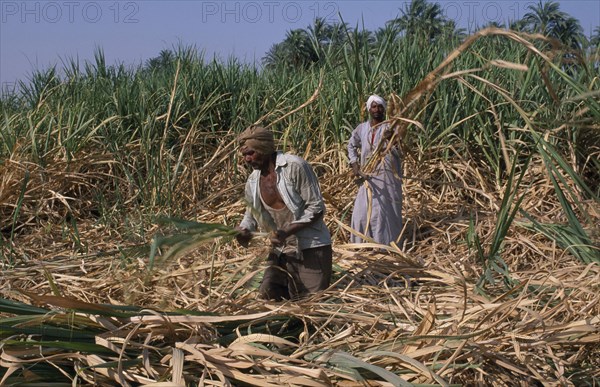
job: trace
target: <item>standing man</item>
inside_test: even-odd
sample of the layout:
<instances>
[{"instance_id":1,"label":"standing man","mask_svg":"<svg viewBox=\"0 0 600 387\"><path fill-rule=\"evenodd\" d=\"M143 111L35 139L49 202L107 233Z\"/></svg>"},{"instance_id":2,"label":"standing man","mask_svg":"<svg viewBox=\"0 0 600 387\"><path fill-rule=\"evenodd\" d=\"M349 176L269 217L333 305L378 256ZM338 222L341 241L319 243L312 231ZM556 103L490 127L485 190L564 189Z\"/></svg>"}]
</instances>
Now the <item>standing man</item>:
<instances>
[{"instance_id":1,"label":"standing man","mask_svg":"<svg viewBox=\"0 0 600 387\"><path fill-rule=\"evenodd\" d=\"M250 126L238 138L241 153L245 162L253 168L245 186L245 196L248 206L244 217L238 228L237 240L242 246L247 246L257 226L270 233L271 251L268 257L267 266L259 291L263 298L279 300L288 299L296 299L327 288L330 284L332 269L332 251L330 234L323 220L325 207L316 176L308 163L300 157L276 151L272 132L259 126Z\"/></svg>"},{"instance_id":2,"label":"standing man","mask_svg":"<svg viewBox=\"0 0 600 387\"><path fill-rule=\"evenodd\" d=\"M367 99L366 107L370 117L368 121L360 124L354 129L348 144L348 150L349 160L353 173L360 185L354 205L351 222L351 227L360 233L371 238L377 243L388 245L392 242L398 242L402 227L402 201L401 160L398 147L391 147L374 167L373 172L365 175L361 170L373 156L375 151L385 149L392 135L392 131L387 123L382 124L385 119L386 103L384 99L377 95L372 95ZM351 242L360 243L364 241L361 237L351 233Z\"/></svg>"}]
</instances>

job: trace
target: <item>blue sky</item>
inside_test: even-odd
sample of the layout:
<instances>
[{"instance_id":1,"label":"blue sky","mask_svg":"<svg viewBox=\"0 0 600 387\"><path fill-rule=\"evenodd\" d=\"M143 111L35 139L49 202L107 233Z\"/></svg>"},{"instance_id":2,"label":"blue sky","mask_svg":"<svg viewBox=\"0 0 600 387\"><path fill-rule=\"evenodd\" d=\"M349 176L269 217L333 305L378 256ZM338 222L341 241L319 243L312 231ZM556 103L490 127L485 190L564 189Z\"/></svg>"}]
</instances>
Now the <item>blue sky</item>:
<instances>
[{"instance_id":1,"label":"blue sky","mask_svg":"<svg viewBox=\"0 0 600 387\"><path fill-rule=\"evenodd\" d=\"M92 58L96 47L102 48L108 63L140 64L177 44L194 45L209 58L216 55L223 59L233 55L245 61L259 61L271 45L284 39L287 30L307 27L317 17L322 17L331 22L339 22L339 14L349 25L375 30L399 14L406 1L217 1L140 0L134 1L103 0L89 1L66 0L62 1L0 0L0 83L3 88L12 86L17 79L25 79L36 68L42 69L55 64L62 68L62 60L77 59L81 63ZM513 0L491 1L466 0L460 1L438 0L446 15L468 30L492 21L504 22L519 19L527 12L527 6L537 2ZM559 2L562 10L579 19L588 36L600 22L600 0L565 0Z\"/></svg>"}]
</instances>

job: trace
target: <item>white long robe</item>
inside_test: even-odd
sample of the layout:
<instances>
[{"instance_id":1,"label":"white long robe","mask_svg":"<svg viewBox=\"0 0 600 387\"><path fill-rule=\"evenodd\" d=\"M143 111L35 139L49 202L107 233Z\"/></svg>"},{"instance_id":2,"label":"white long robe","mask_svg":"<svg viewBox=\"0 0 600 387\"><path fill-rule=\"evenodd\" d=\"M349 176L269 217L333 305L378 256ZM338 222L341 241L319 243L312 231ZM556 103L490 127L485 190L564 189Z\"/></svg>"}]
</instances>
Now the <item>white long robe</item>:
<instances>
[{"instance_id":1,"label":"white long robe","mask_svg":"<svg viewBox=\"0 0 600 387\"><path fill-rule=\"evenodd\" d=\"M373 239L378 243L388 245L392 242L398 241L402 228L402 182L401 177L402 173L400 154L396 148L392 148L379 163L359 188L354 205L351 222L351 228ZM360 161L362 171L372 155L381 139L386 126L382 125L374 129L370 125L368 121L358 125L353 131L348 144L348 152L350 163ZM351 242L356 243L365 242L358 236L351 233ZM373 130L375 135L373 140Z\"/></svg>"}]
</instances>

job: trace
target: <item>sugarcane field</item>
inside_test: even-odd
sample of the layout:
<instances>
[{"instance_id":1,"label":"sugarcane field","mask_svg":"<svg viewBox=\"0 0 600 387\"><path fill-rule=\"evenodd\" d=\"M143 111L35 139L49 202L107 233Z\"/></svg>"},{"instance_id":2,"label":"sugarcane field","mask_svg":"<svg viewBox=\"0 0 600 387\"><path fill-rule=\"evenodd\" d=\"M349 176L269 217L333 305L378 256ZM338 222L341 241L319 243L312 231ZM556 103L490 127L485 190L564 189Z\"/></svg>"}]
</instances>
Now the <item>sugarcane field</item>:
<instances>
[{"instance_id":1,"label":"sugarcane field","mask_svg":"<svg viewBox=\"0 0 600 387\"><path fill-rule=\"evenodd\" d=\"M329 24L318 18L310 28L291 31L288 39L274 45L259 65L207 58L196 47L177 45L139 66L109 65L100 48L92 61L39 69L13 93L0 98L0 386L600 386L600 29L590 40L570 40L531 28L526 18L512 27L489 26L465 35L447 25L433 32L420 25L390 24L375 33L342 23ZM251 168L238 140L245 129L256 125L272 132L276 149L307 161L318 181L325 209L322 219L330 234L332 253L331 278L325 289L281 301L260 296L274 237L266 229L255 229L247 247L239 243L240 223L255 211L245 198ZM348 144L356 125L369 119L370 94L385 100L385 123L391 129L388 145L378 148L364 168L368 171L394 149L401 156L401 233L385 245L355 229L351 221L360 184L349 163ZM305 39L303 51L294 51L293 37ZM352 241L359 233L364 243Z\"/></svg>"}]
</instances>

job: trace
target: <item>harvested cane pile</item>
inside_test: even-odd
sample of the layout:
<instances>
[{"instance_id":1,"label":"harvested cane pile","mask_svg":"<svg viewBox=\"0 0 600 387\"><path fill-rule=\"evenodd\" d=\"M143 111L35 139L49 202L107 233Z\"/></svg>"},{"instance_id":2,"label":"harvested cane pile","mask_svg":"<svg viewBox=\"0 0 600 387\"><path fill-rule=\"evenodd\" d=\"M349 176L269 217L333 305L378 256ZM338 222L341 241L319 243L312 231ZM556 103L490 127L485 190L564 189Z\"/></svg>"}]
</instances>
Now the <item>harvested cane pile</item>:
<instances>
[{"instance_id":1,"label":"harvested cane pile","mask_svg":"<svg viewBox=\"0 0 600 387\"><path fill-rule=\"evenodd\" d=\"M2 363L9 373L31 369L16 380L35 380L60 369L81 383L114 384L150 384L165 380L175 384L223 385L228 383L258 385L404 385L408 383L512 385L518 380L524 385L561 383L577 385L600 377L598 358L600 347L600 268L597 263L583 264L567 252L549 244L542 236L514 224L506 239L503 256L510 277L479 287L483 267L468 244L469 220L460 210L463 190L448 187L435 193L423 181L406 181L406 249L386 253L358 251L352 245L335 244L335 282L327 292L299 302L270 303L257 300L255 291L265 250L260 243L246 251L222 240L208 241L169 262L158 262L151 273L148 269L148 249L134 246L122 251L113 241L120 238L90 224L80 226L80 240L97 241L93 254L70 254L72 246L55 246L36 258L3 272L2 297L35 306L4 302L3 310L19 316L3 319L4 337ZM477 230L484 238L494 232L493 208L487 214L480 210ZM241 213L241 204L232 202L224 212ZM332 192L334 188L324 178L324 192ZM328 216L331 221L339 218L339 211ZM456 170L467 171L467 166L455 165ZM350 193L339 202L351 201Z\"/></svg>"},{"instance_id":2,"label":"harvested cane pile","mask_svg":"<svg viewBox=\"0 0 600 387\"><path fill-rule=\"evenodd\" d=\"M93 220L93 200L74 200L100 184L108 186L114 169L109 154L78 154L65 166L59 153L43 167L34 167L16 158L2 165L1 198L3 216L20 204L10 255L20 258L2 268L0 312L1 334L0 363L5 370L0 384L109 385L403 386L408 385L595 385L600 379L600 289L599 242L600 207L563 171L548 170L545 154L533 151L527 164L515 168L502 183L491 178L488 164L462 154L447 158L448 149L428 149L426 156L417 148L405 154L404 189L405 228L399 245L370 249L348 243L346 225L356 189L346 169L327 168L318 171L328 210L326 219L334 237L334 281L327 291L299 301L276 303L255 298L267 246L259 237L248 250L232 242L232 230L245 209L241 199L245 174L227 175L218 171L235 170L232 145L235 133L223 132L203 167L190 160L179 193L187 222L172 219L164 224L149 221L139 232L124 223L119 228ZM584 220L581 234L563 232L572 217ZM560 194L566 192L580 199L570 215ZM204 198L186 207L202 183L209 187ZM581 238L589 238L587 249L575 249ZM341 147L329 156L334 160L343 159ZM308 157L318 165L329 160L318 156ZM78 219L71 224L57 219Z\"/></svg>"}]
</instances>

